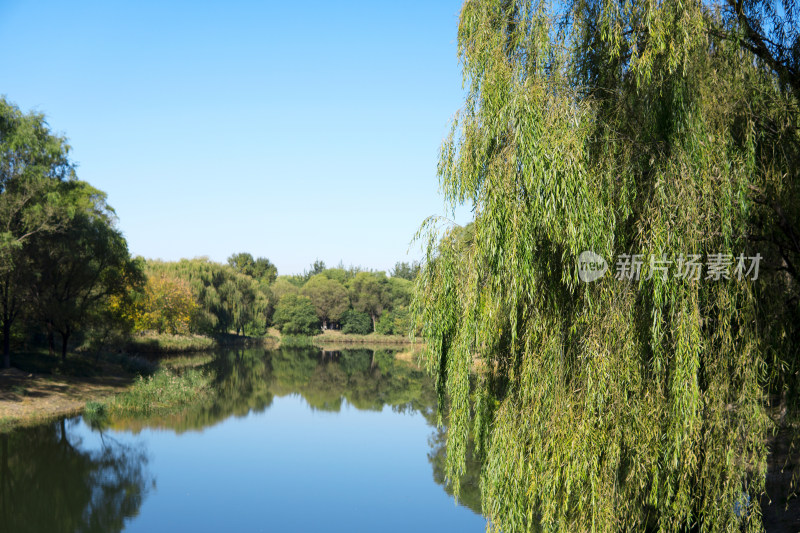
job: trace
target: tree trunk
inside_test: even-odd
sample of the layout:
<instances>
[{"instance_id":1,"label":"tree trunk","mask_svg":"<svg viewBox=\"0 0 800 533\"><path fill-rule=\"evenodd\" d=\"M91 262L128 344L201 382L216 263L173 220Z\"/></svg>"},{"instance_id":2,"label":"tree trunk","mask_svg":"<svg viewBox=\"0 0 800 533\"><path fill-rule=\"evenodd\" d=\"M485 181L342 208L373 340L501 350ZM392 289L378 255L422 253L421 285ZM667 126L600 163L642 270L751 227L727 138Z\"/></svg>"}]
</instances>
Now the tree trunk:
<instances>
[{"instance_id":1,"label":"tree trunk","mask_svg":"<svg viewBox=\"0 0 800 533\"><path fill-rule=\"evenodd\" d=\"M52 323L48 321L47 326L48 333L47 334L49 353L51 357L55 355L55 349L54 332Z\"/></svg>"},{"instance_id":2,"label":"tree trunk","mask_svg":"<svg viewBox=\"0 0 800 533\"><path fill-rule=\"evenodd\" d=\"M376 322L377 318L375 314L370 314L371 317L373 325L373 331L376 331Z\"/></svg>"},{"instance_id":3,"label":"tree trunk","mask_svg":"<svg viewBox=\"0 0 800 533\"><path fill-rule=\"evenodd\" d=\"M6 318L3 322L3 368L10 368L10 338L11 322Z\"/></svg>"},{"instance_id":4,"label":"tree trunk","mask_svg":"<svg viewBox=\"0 0 800 533\"><path fill-rule=\"evenodd\" d=\"M10 274L6 274L3 287L3 326L3 368L10 368L10 337L12 318L12 302L9 295L10 287Z\"/></svg>"},{"instance_id":5,"label":"tree trunk","mask_svg":"<svg viewBox=\"0 0 800 533\"><path fill-rule=\"evenodd\" d=\"M323 330L327 330L328 329L327 320L326 318L324 321L323 319Z\"/></svg>"},{"instance_id":6,"label":"tree trunk","mask_svg":"<svg viewBox=\"0 0 800 533\"><path fill-rule=\"evenodd\" d=\"M62 342L61 354L61 358L62 362L65 362L66 360L67 349L68 345L68 341L70 334L69 332L61 332Z\"/></svg>"}]
</instances>

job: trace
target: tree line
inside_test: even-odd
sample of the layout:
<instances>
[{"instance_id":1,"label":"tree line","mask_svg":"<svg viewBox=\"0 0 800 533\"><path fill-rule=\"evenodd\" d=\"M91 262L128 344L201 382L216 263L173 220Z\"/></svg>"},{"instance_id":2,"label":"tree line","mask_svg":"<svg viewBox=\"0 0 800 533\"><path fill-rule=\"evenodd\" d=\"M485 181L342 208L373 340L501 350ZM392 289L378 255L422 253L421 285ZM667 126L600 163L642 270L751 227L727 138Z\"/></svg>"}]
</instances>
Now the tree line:
<instances>
[{"instance_id":1,"label":"tree line","mask_svg":"<svg viewBox=\"0 0 800 533\"><path fill-rule=\"evenodd\" d=\"M390 273L369 271L359 267L343 267L327 268L323 262L317 261L302 274L278 276L277 268L266 258L254 258L250 253L238 253L229 257L226 264L217 263L205 258L185 259L175 262L149 261L145 263L146 282L142 300L134 319L136 331L153 330L170 333L232 333L262 337L272 325L285 334L313 335L327 329L338 329L347 334L368 334L374 331L384 334L404 334L410 332L409 307L412 295L412 281L418 271L418 265L399 261Z\"/></svg>"},{"instance_id":2,"label":"tree line","mask_svg":"<svg viewBox=\"0 0 800 533\"><path fill-rule=\"evenodd\" d=\"M288 334L315 334L328 327L362 335L374 331L390 334L407 333L411 282L419 268L416 264L398 263L390 276L356 267L327 268L320 260L300 275L280 276L272 261L246 253L232 254L224 264L201 258L169 262L132 257L105 193L78 178L66 138L51 131L42 113L23 113L17 106L0 97L0 329L2 333L3 367L10 367L12 346L46 344L51 354L59 352L64 361L70 346L81 343L93 349L136 332L152 331L177 334L200 333L204 334L227 333L262 336L271 325Z\"/></svg>"}]
</instances>

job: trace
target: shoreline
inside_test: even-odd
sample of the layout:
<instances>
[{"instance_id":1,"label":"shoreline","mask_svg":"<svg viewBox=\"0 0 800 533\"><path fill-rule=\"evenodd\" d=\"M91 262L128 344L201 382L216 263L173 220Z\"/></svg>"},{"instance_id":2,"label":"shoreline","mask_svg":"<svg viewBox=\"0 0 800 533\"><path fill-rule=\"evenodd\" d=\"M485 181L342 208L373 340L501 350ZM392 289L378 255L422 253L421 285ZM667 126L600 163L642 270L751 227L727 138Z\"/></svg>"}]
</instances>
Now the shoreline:
<instances>
[{"instance_id":1,"label":"shoreline","mask_svg":"<svg viewBox=\"0 0 800 533\"><path fill-rule=\"evenodd\" d=\"M110 374L101 376L83 377L33 373L13 368L0 370L0 428L0 433L13 430L17 428L35 425L64 416L81 415L87 402L106 400L129 389L130 385L134 382L135 376L120 369Z\"/></svg>"},{"instance_id":2,"label":"shoreline","mask_svg":"<svg viewBox=\"0 0 800 533\"><path fill-rule=\"evenodd\" d=\"M110 353L106 351L102 357L79 352L70 354L67 359L68 365L90 367L94 375L61 374L56 359L41 353L18 355L24 358L33 355L33 359L26 359L23 368L0 369L0 433L38 424L62 417L82 414L88 402L106 402L120 394L130 391L138 374L123 362L137 361L146 363L145 359L166 357L183 354L200 354L226 348L264 346L277 349L281 344L280 332L272 332L268 336L261 338L226 336L221 337L152 335L132 340ZM413 343L408 337L381 335L345 335L338 332L307 338L309 345L323 350L357 348L378 349L399 348L396 359L413 362L423 343Z\"/></svg>"}]
</instances>

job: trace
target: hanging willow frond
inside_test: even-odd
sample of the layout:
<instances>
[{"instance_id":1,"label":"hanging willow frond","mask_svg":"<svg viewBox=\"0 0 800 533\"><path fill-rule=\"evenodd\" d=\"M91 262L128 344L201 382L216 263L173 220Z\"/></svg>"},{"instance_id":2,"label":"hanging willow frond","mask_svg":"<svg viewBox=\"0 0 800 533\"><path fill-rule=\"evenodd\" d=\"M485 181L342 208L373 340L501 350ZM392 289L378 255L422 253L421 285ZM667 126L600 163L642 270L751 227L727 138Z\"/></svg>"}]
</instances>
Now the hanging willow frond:
<instances>
[{"instance_id":1,"label":"hanging willow frond","mask_svg":"<svg viewBox=\"0 0 800 533\"><path fill-rule=\"evenodd\" d=\"M468 94L440 154L439 174L444 197L454 205L470 202L476 215L471 225L428 234L427 259L417 283L416 320L427 343L426 364L437 380L441 415L447 419L447 477L457 487L471 437L482 457L483 508L496 531L759 531L762 526L759 500L764 488L773 397L782 394L795 422L798 414L798 266L800 226L798 100L787 74L793 67L787 54L785 73L752 50L752 37L727 5L671 0L623 3L606 0L577 0L557 8L541 1L467 0L461 13L457 39ZM715 253L764 257L758 280L663 277L646 263L638 280L615 279L613 260L624 253L673 259L699 255L705 265ZM612 271L590 285L579 280L578 257L587 249L607 259Z\"/></svg>"}]
</instances>

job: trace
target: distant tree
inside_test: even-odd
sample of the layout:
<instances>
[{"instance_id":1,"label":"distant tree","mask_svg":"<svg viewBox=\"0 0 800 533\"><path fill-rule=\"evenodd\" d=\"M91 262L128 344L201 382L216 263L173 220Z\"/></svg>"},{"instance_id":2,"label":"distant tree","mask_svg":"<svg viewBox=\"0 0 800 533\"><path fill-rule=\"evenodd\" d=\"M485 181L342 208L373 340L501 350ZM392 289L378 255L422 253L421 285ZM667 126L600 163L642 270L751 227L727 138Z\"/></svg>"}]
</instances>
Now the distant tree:
<instances>
[{"instance_id":1,"label":"distant tree","mask_svg":"<svg viewBox=\"0 0 800 533\"><path fill-rule=\"evenodd\" d=\"M388 278L388 283L390 288L391 308L396 309L402 307L406 307L410 304L413 297L413 283L405 278L397 277Z\"/></svg>"},{"instance_id":2,"label":"distant tree","mask_svg":"<svg viewBox=\"0 0 800 533\"><path fill-rule=\"evenodd\" d=\"M351 309L349 309L343 313L340 322L342 327L341 331L346 334L354 334L367 335L373 331L373 326L371 318L368 314Z\"/></svg>"},{"instance_id":3,"label":"distant tree","mask_svg":"<svg viewBox=\"0 0 800 533\"><path fill-rule=\"evenodd\" d=\"M378 319L383 311L391 306L391 288L387 279L383 272L360 272L352 279L350 286L350 294L353 307L355 310L366 313L370 316L374 329Z\"/></svg>"},{"instance_id":4,"label":"distant tree","mask_svg":"<svg viewBox=\"0 0 800 533\"><path fill-rule=\"evenodd\" d=\"M231 270L227 275L225 280L219 288L223 308L232 328L238 333L246 334L247 326L255 322L259 327L259 331L263 330L266 325L266 314L269 296L262 292L258 280Z\"/></svg>"},{"instance_id":5,"label":"distant tree","mask_svg":"<svg viewBox=\"0 0 800 533\"><path fill-rule=\"evenodd\" d=\"M377 323L376 332L385 335L408 335L411 331L412 324L410 312L407 307L403 307L384 312L381 316Z\"/></svg>"},{"instance_id":6,"label":"distant tree","mask_svg":"<svg viewBox=\"0 0 800 533\"><path fill-rule=\"evenodd\" d=\"M274 324L283 334L296 335L315 335L320 333L320 322L313 304L310 299L304 296L289 294L281 298L276 307L273 319Z\"/></svg>"},{"instance_id":7,"label":"distant tree","mask_svg":"<svg viewBox=\"0 0 800 533\"><path fill-rule=\"evenodd\" d=\"M299 286L301 286L306 282L312 277L316 275L320 274L326 270L326 266L323 260L316 259L312 264L309 270L305 270L302 275L296 276L296 279L300 281Z\"/></svg>"},{"instance_id":8,"label":"distant tree","mask_svg":"<svg viewBox=\"0 0 800 533\"><path fill-rule=\"evenodd\" d=\"M186 334L190 332L192 321L198 306L195 301L189 284L184 280L164 275L156 275L148 278L145 287L140 316L137 321L137 329L144 330L155 329L158 333L167 332L173 334Z\"/></svg>"},{"instance_id":9,"label":"distant tree","mask_svg":"<svg viewBox=\"0 0 800 533\"><path fill-rule=\"evenodd\" d=\"M238 271L233 266L216 263L204 258L168 263L153 261L148 263L148 269L153 273L162 272L174 277L178 277L187 281L199 306L196 327L198 331L225 333L232 331L245 334L248 330L261 335L265 330L271 307L270 291L266 281L261 281Z\"/></svg>"},{"instance_id":10,"label":"distant tree","mask_svg":"<svg viewBox=\"0 0 800 533\"><path fill-rule=\"evenodd\" d=\"M395 334L394 313L389 311L383 313L377 322L375 329L376 332L383 335L390 335Z\"/></svg>"},{"instance_id":11,"label":"distant tree","mask_svg":"<svg viewBox=\"0 0 800 533\"><path fill-rule=\"evenodd\" d=\"M273 283L277 277L277 267L266 258L261 257L254 259L250 253L239 253L231 255L228 259L228 265L238 272L251 277L259 281L269 284Z\"/></svg>"},{"instance_id":12,"label":"distant tree","mask_svg":"<svg viewBox=\"0 0 800 533\"><path fill-rule=\"evenodd\" d=\"M301 294L310 298L323 325L323 329L327 329L329 321L338 322L344 312L349 308L350 304L347 289L338 281L330 279L323 274L317 274L309 279L309 281L301 288Z\"/></svg>"},{"instance_id":13,"label":"distant tree","mask_svg":"<svg viewBox=\"0 0 800 533\"><path fill-rule=\"evenodd\" d=\"M420 270L420 263L415 261L411 263L403 262L397 262L389 275L394 278L400 278L412 281L416 278Z\"/></svg>"},{"instance_id":14,"label":"distant tree","mask_svg":"<svg viewBox=\"0 0 800 533\"><path fill-rule=\"evenodd\" d=\"M346 285L347 283L352 277L348 271L343 268L336 267L338 268L329 268L325 270L321 273L328 278L337 281L343 285Z\"/></svg>"},{"instance_id":15,"label":"distant tree","mask_svg":"<svg viewBox=\"0 0 800 533\"><path fill-rule=\"evenodd\" d=\"M299 288L290 281L287 276L280 276L270 287L275 305L285 296L289 294L299 294Z\"/></svg>"}]
</instances>

